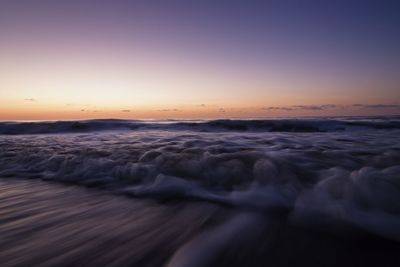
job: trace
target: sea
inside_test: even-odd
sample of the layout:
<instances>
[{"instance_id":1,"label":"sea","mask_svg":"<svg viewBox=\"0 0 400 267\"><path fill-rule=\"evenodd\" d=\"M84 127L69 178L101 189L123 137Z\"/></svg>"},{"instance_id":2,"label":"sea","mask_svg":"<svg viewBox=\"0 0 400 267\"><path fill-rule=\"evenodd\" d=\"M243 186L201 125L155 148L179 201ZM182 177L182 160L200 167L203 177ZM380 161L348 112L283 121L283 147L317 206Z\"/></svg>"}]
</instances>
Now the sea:
<instances>
[{"instance_id":1,"label":"sea","mask_svg":"<svg viewBox=\"0 0 400 267\"><path fill-rule=\"evenodd\" d=\"M136 120L106 119L63 121L0 121L0 198L7 208L6 219L0 218L0 253L1 266L100 266L97 260L111 251L120 251L104 259L105 266L353 266L400 266L400 117L396 116L376 117L283 118L261 119L181 120ZM30 247L25 247L24 231L37 233L38 215L44 223L54 217L46 213L67 208L72 215L50 226L40 225L41 230L51 230L63 235L64 239L42 246L51 237L30 236ZM107 244L95 238L106 233L113 230L117 239L124 235L141 242L133 244L108 240ZM91 243L75 230L89 225L96 241ZM18 203L31 196L39 197L17 212ZM146 237L144 227L150 223L145 221L150 219L153 232ZM93 213L97 220L88 222L81 218ZM89 242L93 251L91 255L83 253ZM125 219L138 211L141 215L129 220ZM138 203L147 203L142 207L132 210ZM19 228L15 226L25 218L25 224ZM71 258L59 257L66 253L72 253ZM74 210L79 211L82 217L74 216ZM126 222L112 227L118 220ZM41 206L39 216L34 210ZM17 216L21 212L29 218ZM83 211L81 205L90 205Z\"/></svg>"}]
</instances>

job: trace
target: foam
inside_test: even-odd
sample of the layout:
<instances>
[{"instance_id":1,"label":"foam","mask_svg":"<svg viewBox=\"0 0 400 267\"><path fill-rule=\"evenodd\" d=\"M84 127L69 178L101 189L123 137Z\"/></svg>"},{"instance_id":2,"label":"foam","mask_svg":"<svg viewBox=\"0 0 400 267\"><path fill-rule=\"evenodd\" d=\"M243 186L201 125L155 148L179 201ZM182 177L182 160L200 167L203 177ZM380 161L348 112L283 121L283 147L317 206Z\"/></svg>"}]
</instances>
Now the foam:
<instances>
[{"instance_id":1,"label":"foam","mask_svg":"<svg viewBox=\"0 0 400 267\"><path fill-rule=\"evenodd\" d=\"M215 131L207 132L176 129L154 129L138 127L134 130L88 132L84 133L20 135L0 135L0 177L37 178L104 188L129 196L162 199L197 199L214 202L246 210L270 211L278 209L288 211L294 221L306 221L309 213L345 221L357 226L392 239L400 240L398 233L400 222L400 131L396 129L380 129L370 128L361 131L304 132Z\"/></svg>"}]
</instances>

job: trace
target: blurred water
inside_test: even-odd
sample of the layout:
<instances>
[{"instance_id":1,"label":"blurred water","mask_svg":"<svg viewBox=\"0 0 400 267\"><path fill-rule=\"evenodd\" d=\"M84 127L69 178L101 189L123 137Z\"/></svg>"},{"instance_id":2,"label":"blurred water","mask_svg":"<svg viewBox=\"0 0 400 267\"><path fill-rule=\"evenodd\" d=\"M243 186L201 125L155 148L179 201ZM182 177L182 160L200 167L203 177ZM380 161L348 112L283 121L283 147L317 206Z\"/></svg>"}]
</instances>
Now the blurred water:
<instances>
[{"instance_id":1,"label":"blurred water","mask_svg":"<svg viewBox=\"0 0 400 267\"><path fill-rule=\"evenodd\" d=\"M103 191L88 190L74 186L67 186L35 180L0 179L0 266L168 266L172 267L189 266L348 266L397 266L400 262L399 243L373 235L340 221L334 221L335 228L313 228L297 225L290 220L287 212L256 212L242 211L202 202L171 202L161 204L153 201L133 199L112 195Z\"/></svg>"},{"instance_id":2,"label":"blurred water","mask_svg":"<svg viewBox=\"0 0 400 267\"><path fill-rule=\"evenodd\" d=\"M400 220L400 132L398 120L385 118L374 119L366 118L359 120L339 119L277 120L154 122L103 120L76 122L0 122L0 266L255 266L292 266L296 265L327 266L399 266Z\"/></svg>"}]
</instances>

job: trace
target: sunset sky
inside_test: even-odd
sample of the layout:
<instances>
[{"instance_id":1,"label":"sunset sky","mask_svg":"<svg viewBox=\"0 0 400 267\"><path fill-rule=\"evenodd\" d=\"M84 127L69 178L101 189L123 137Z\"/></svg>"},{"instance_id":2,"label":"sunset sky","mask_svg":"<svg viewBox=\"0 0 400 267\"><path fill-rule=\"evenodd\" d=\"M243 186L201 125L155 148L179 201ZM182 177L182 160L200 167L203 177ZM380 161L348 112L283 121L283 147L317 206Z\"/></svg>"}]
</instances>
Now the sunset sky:
<instances>
[{"instance_id":1,"label":"sunset sky","mask_svg":"<svg viewBox=\"0 0 400 267\"><path fill-rule=\"evenodd\" d=\"M400 114L400 1L340 1L319 1L183 0L179 1L79 0L0 0L0 120L71 119L102 118L207 118L348 115L375 115Z\"/></svg>"}]
</instances>

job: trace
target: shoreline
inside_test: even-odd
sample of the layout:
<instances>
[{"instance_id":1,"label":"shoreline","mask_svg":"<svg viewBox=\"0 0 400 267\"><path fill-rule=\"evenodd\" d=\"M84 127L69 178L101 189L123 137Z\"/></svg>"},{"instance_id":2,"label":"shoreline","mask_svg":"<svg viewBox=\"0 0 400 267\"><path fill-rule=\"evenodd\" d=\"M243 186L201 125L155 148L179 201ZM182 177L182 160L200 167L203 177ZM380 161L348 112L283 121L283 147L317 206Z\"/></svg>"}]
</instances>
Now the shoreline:
<instances>
[{"instance_id":1,"label":"shoreline","mask_svg":"<svg viewBox=\"0 0 400 267\"><path fill-rule=\"evenodd\" d=\"M204 202L175 201L170 203L160 204L150 200L124 197L102 191L41 181L10 178L0 178L0 185L0 261L5 267L18 266L164 266L170 267L191 266L265 266L269 264L273 266L291 266L295 264L313 266L375 266L379 264L387 266L396 266L400 261L398 254L400 244L344 225L337 225L342 230L337 234L318 228L312 229L305 227L291 225L287 219L287 214L281 214L239 211Z\"/></svg>"}]
</instances>

